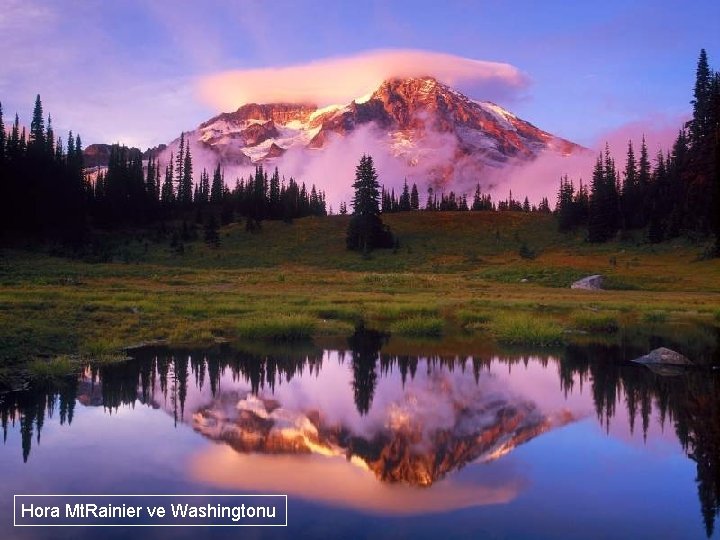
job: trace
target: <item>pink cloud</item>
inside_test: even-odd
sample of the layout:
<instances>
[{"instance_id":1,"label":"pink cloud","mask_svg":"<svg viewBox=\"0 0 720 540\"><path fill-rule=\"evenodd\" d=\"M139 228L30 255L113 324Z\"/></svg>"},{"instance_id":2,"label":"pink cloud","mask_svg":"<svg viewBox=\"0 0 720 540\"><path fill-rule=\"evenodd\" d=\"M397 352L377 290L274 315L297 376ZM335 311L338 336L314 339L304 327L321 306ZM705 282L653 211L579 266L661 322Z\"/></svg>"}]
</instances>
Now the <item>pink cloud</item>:
<instances>
[{"instance_id":1,"label":"pink cloud","mask_svg":"<svg viewBox=\"0 0 720 540\"><path fill-rule=\"evenodd\" d=\"M485 99L499 100L511 98L527 87L529 80L518 68L509 64L466 58L444 53L404 49L391 50L377 50L344 57L324 59L304 64L275 68L264 68L226 71L202 77L198 83L199 96L207 103L221 111L234 110L244 103L297 102L315 103L320 106L339 103L343 104L373 91L387 78L430 75L449 85L471 92Z\"/></svg>"}]
</instances>

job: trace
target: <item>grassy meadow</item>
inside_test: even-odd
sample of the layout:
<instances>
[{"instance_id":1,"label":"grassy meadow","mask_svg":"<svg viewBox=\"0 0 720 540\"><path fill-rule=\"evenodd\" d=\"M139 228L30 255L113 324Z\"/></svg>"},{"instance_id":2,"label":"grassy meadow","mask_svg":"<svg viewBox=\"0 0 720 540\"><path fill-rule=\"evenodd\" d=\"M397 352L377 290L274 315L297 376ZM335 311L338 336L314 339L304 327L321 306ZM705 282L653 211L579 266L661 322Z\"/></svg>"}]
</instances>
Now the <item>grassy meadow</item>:
<instances>
[{"instance_id":1,"label":"grassy meadow","mask_svg":"<svg viewBox=\"0 0 720 540\"><path fill-rule=\"evenodd\" d=\"M343 239L349 216L299 219L293 223L263 222L261 232L248 233L240 222L220 229L221 247L212 249L199 240L185 244L182 255L170 246L169 238L132 231L102 239L111 261L101 263L51 256L52 248L27 250L18 248L0 250L0 379L10 366L30 365L43 372L37 358L51 358L61 369L68 357L116 360L124 347L159 340L178 345L203 345L220 340L285 341L349 336L360 325L411 339L465 339L548 348L587 335L611 336L627 325L685 322L720 324L720 260L701 258L705 246L685 240L658 245L646 244L640 236L601 245L588 245L580 234L558 234L553 216L516 213L422 213L387 214L384 219L401 241L398 249L377 251L368 256L346 251ZM609 290L593 292L568 289L572 281L596 272L606 276Z\"/></svg>"}]
</instances>

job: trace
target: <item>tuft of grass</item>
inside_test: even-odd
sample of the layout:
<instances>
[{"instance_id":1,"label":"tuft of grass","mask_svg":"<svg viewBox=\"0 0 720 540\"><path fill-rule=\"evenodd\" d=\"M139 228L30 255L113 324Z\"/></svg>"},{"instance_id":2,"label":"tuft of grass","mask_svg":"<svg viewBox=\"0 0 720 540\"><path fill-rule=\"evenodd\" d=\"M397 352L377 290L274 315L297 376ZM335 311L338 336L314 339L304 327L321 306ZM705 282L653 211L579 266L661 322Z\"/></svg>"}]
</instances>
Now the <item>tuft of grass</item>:
<instances>
[{"instance_id":1,"label":"tuft of grass","mask_svg":"<svg viewBox=\"0 0 720 540\"><path fill-rule=\"evenodd\" d=\"M171 343L176 344L192 344L196 345L213 342L214 336L207 321L202 321L180 320L172 327L167 336L167 340Z\"/></svg>"},{"instance_id":2,"label":"tuft of grass","mask_svg":"<svg viewBox=\"0 0 720 540\"><path fill-rule=\"evenodd\" d=\"M443 320L437 317L417 316L395 322L390 325L391 333L412 337L438 337L442 335L444 324Z\"/></svg>"},{"instance_id":3,"label":"tuft of grass","mask_svg":"<svg viewBox=\"0 0 720 540\"><path fill-rule=\"evenodd\" d=\"M717 311L716 309L714 316L716 321L720 322L720 309L718 309Z\"/></svg>"},{"instance_id":4,"label":"tuft of grass","mask_svg":"<svg viewBox=\"0 0 720 540\"><path fill-rule=\"evenodd\" d=\"M387 302L380 304L368 305L371 316L379 320L392 321L406 318L427 317L433 317L438 315L438 309L437 305L418 302L414 302L396 303Z\"/></svg>"},{"instance_id":5,"label":"tuft of grass","mask_svg":"<svg viewBox=\"0 0 720 540\"><path fill-rule=\"evenodd\" d=\"M360 323L362 320L362 316L359 310L350 306L345 305L327 304L312 307L311 311L319 318L322 319L345 321L353 323Z\"/></svg>"},{"instance_id":6,"label":"tuft of grass","mask_svg":"<svg viewBox=\"0 0 720 540\"><path fill-rule=\"evenodd\" d=\"M668 317L667 312L658 310L654 311L646 312L643 316L644 322L651 323L662 323L667 321Z\"/></svg>"},{"instance_id":7,"label":"tuft of grass","mask_svg":"<svg viewBox=\"0 0 720 540\"><path fill-rule=\"evenodd\" d=\"M68 375L76 369L76 365L69 356L63 355L51 359L37 358L30 361L27 365L27 370L31 379L40 380L50 380Z\"/></svg>"},{"instance_id":8,"label":"tuft of grass","mask_svg":"<svg viewBox=\"0 0 720 540\"><path fill-rule=\"evenodd\" d=\"M556 321L539 317L535 314L501 312L492 322L491 328L498 341L509 344L548 347L558 345L563 342L563 329Z\"/></svg>"},{"instance_id":9,"label":"tuft of grass","mask_svg":"<svg viewBox=\"0 0 720 540\"><path fill-rule=\"evenodd\" d=\"M315 319L305 315L293 314L278 314L250 319L244 319L239 322L236 328L238 336L242 338L282 341L289 341L309 339L312 335L315 329L316 323Z\"/></svg>"},{"instance_id":10,"label":"tuft of grass","mask_svg":"<svg viewBox=\"0 0 720 540\"><path fill-rule=\"evenodd\" d=\"M83 355L95 358L100 358L117 354L122 349L122 345L117 339L97 338L96 339L90 340L84 343L82 350Z\"/></svg>"},{"instance_id":11,"label":"tuft of grass","mask_svg":"<svg viewBox=\"0 0 720 540\"><path fill-rule=\"evenodd\" d=\"M573 315L571 321L572 327L579 330L584 330L590 332L604 332L611 333L616 332L619 328L618 320L613 316L609 314L586 312L580 312Z\"/></svg>"},{"instance_id":12,"label":"tuft of grass","mask_svg":"<svg viewBox=\"0 0 720 540\"><path fill-rule=\"evenodd\" d=\"M457 311L457 318L460 324L463 328L470 329L481 327L491 322L492 318L489 313L464 309L462 309Z\"/></svg>"}]
</instances>

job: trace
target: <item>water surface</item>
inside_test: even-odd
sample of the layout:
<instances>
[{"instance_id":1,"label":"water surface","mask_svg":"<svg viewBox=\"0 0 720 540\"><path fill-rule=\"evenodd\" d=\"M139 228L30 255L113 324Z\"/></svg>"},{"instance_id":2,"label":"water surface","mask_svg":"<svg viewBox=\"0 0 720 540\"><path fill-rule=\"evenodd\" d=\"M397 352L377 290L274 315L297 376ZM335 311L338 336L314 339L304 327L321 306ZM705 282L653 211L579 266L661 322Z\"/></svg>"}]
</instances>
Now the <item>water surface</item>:
<instances>
[{"instance_id":1,"label":"water surface","mask_svg":"<svg viewBox=\"0 0 720 540\"><path fill-rule=\"evenodd\" d=\"M0 396L4 443L0 448L0 538L125 538L129 530L12 528L12 493L288 493L288 529L243 529L249 537L443 538L702 538L713 534L720 490L720 377L708 367L666 375L626 361L656 344L638 346L576 345L545 355L522 352L486 354L418 354L416 345L408 355L379 335L369 333L351 338L343 347L323 348L307 345L284 348L253 346L252 351L228 347L200 351L153 348L134 351L131 362L86 369L81 375ZM142 529L137 538L197 538L197 529ZM694 359L705 366L717 361L717 343L693 350ZM237 537L232 530L206 529L202 537Z\"/></svg>"}]
</instances>

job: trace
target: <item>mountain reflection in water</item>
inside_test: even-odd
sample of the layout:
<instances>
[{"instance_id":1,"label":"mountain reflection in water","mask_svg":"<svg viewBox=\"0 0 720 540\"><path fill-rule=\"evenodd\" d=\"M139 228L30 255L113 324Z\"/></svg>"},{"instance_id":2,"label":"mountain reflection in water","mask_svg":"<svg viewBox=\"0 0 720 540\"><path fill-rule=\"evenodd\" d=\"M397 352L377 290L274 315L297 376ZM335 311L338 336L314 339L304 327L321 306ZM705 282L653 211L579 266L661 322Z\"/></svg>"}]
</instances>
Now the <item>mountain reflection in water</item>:
<instances>
[{"instance_id":1,"label":"mountain reflection in water","mask_svg":"<svg viewBox=\"0 0 720 540\"><path fill-rule=\"evenodd\" d=\"M405 514L508 502L518 496L526 482L523 472L510 465L500 467L486 479L469 481L454 473L470 464L498 459L521 444L568 423L595 415L609 433L620 415L631 436L637 429L647 438L656 420L665 437L674 437L697 468L698 495L706 531L711 535L720 504L720 376L710 370L692 370L669 378L624 361L648 351L596 345L570 346L555 356L468 357L391 355L383 352L383 337L373 334L352 338L344 351L315 349L250 352L221 347L203 352L151 348L133 351L134 359L125 363L88 368L81 376L42 384L0 396L0 413L5 441L9 429L19 429L23 458L28 461L33 445L40 444L45 419L56 416L60 424L71 424L78 407L102 407L110 413L138 402L167 412L176 424L187 424L204 437L224 444L204 447L190 457L190 475L198 481L219 487L282 492L375 512ZM716 348L700 357L702 363L718 363Z\"/></svg>"}]
</instances>

